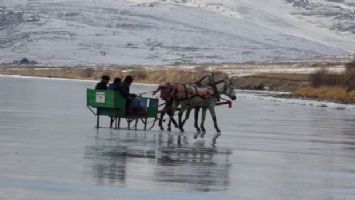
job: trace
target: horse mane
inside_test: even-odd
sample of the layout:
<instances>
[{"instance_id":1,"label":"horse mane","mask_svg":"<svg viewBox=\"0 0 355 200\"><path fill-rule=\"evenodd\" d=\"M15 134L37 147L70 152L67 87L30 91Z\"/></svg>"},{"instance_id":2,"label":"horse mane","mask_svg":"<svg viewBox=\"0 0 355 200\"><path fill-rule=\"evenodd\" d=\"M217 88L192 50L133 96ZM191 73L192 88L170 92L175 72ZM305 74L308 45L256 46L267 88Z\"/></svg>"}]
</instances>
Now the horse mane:
<instances>
[{"instance_id":1,"label":"horse mane","mask_svg":"<svg viewBox=\"0 0 355 200\"><path fill-rule=\"evenodd\" d=\"M221 80L216 82L215 83L215 84L219 84L220 83L225 82L225 80Z\"/></svg>"},{"instance_id":2,"label":"horse mane","mask_svg":"<svg viewBox=\"0 0 355 200\"><path fill-rule=\"evenodd\" d=\"M203 82L201 81L207 77L212 76L210 75L206 75L204 76L197 81L196 82L196 83Z\"/></svg>"}]
</instances>

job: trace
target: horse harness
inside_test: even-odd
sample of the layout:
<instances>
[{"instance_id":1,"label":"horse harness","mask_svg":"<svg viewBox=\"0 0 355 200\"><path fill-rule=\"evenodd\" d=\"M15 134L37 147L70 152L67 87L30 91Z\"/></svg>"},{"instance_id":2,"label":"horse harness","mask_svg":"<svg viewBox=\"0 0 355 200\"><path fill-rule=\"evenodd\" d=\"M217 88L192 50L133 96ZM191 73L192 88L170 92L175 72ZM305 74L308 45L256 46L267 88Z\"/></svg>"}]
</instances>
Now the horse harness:
<instances>
[{"instance_id":1,"label":"horse harness","mask_svg":"<svg viewBox=\"0 0 355 200\"><path fill-rule=\"evenodd\" d=\"M219 101L220 95L220 94L217 89L215 85L216 84L208 85L212 88L213 92L214 93L207 92L209 91L205 92L202 93L198 91L198 87L195 85L191 85L195 93L195 94L192 92L191 91L189 95L189 93L188 89L187 84L182 84L184 95L186 97L182 98L179 98L176 100L180 101L185 100L189 100L197 97L206 99L212 96L216 96ZM183 91L180 90L180 88L176 87L174 91L178 93Z\"/></svg>"}]
</instances>

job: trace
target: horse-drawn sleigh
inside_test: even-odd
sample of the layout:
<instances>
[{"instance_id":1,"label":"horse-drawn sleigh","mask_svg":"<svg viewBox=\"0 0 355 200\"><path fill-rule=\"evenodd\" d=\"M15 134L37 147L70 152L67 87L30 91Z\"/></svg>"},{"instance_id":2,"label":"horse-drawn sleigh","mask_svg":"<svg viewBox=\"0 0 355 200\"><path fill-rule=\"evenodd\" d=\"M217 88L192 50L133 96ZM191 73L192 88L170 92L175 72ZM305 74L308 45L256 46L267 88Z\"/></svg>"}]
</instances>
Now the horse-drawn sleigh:
<instances>
[{"instance_id":1,"label":"horse-drawn sleigh","mask_svg":"<svg viewBox=\"0 0 355 200\"><path fill-rule=\"evenodd\" d=\"M227 104L231 107L231 101L224 99L223 103L220 100L220 95L225 95L234 100L236 99L236 95L230 80L223 80L215 82L213 76L205 76L194 84L179 84L175 85L173 97L173 107L172 105L173 112L169 112L169 120L173 122L174 112L178 111L179 120L178 127L181 131L184 131L183 127L189 116L190 112L194 107L195 111L195 129L199 132L205 133L204 123L207 109L210 111L217 133L221 132L217 124L217 120L214 108L217 105ZM166 109L159 110L159 98L153 98L139 97L135 98L137 107L132 103L127 108L127 100L118 92L106 90L99 90L87 89L87 107L97 116L97 123L96 127L100 128L100 116L109 116L111 119L110 128L121 128L120 124L122 119L126 119L128 125L128 129L131 129L131 123L134 122L134 129L138 130L138 123L140 120L143 124L143 130L147 130L148 119L152 119L150 130L158 119L160 121L159 125L163 131L162 122ZM198 114L200 109L202 109L202 120L200 126L198 124ZM184 111L186 111L186 115L185 119L181 119ZM158 116L159 112L161 114L160 119ZM169 127L168 130L171 130L169 121ZM131 109L128 113L126 109Z\"/></svg>"}]
</instances>

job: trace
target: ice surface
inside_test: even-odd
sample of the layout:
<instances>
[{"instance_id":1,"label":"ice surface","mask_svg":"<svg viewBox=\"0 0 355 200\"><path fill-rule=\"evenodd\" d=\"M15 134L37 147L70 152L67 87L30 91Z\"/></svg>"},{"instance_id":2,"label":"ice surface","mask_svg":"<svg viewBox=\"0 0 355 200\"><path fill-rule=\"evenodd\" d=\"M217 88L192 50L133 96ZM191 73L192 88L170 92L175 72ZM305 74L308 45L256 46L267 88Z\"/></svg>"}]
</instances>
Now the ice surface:
<instances>
[{"instance_id":1,"label":"ice surface","mask_svg":"<svg viewBox=\"0 0 355 200\"><path fill-rule=\"evenodd\" d=\"M275 101L256 94L240 94L232 109L222 106L217 108L218 121L222 130L222 136L216 138L209 114L207 118L207 134L205 138L193 139L192 121L188 121L186 128L187 132L182 134L176 131L169 133L155 129L150 131L135 131L102 129L98 130L94 129L95 118L86 107L85 90L89 87L94 87L94 82L8 77L0 76L0 199L50 199L225 199L266 199L281 200L310 199L314 200L333 199L355 199L355 168L354 164L355 158L355 114L353 109L339 110L327 107L314 107ZM136 85L131 89L137 93L152 90L154 86L142 86ZM101 125L108 125L108 118L102 118Z\"/></svg>"}]
</instances>

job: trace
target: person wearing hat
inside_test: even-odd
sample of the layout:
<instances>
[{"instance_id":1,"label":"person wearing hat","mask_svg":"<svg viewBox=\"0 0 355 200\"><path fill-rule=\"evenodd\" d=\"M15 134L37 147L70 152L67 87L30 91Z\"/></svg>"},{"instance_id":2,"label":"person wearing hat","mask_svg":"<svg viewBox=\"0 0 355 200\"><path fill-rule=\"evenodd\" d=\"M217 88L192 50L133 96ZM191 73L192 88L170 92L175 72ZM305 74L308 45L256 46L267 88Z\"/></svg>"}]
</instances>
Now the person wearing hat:
<instances>
[{"instance_id":1,"label":"person wearing hat","mask_svg":"<svg viewBox=\"0 0 355 200\"><path fill-rule=\"evenodd\" d=\"M96 85L95 89L98 90L106 90L108 89L107 86L108 82L109 84L110 77L106 75L104 75L101 77L101 81L98 83Z\"/></svg>"}]
</instances>

